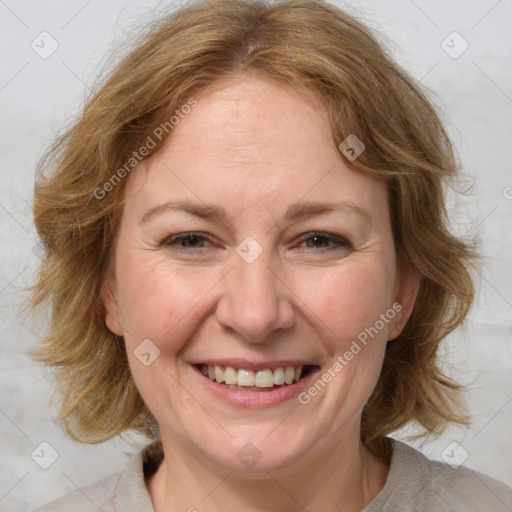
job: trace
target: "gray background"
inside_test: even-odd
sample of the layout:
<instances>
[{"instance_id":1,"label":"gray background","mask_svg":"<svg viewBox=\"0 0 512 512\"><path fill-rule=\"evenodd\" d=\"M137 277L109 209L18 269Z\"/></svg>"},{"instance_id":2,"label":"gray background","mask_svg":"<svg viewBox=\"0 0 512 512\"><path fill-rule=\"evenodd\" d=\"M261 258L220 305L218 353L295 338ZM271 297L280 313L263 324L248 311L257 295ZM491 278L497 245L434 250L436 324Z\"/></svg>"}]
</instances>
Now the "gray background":
<instances>
[{"instance_id":1,"label":"gray background","mask_svg":"<svg viewBox=\"0 0 512 512\"><path fill-rule=\"evenodd\" d=\"M35 339L17 313L24 297L23 288L32 282L38 259L30 210L35 165L48 143L79 108L104 59L106 48L119 39L155 7L157 2L80 0L56 1L0 0L0 143L1 147L0 186L0 357L0 454L0 510L13 512L31 509L120 469L145 440L134 436L130 442L118 439L99 445L81 445L70 440L52 420L56 410L49 407L52 387L51 374L33 363L25 353ZM433 98L442 111L465 168L475 183L471 195L450 202L456 232L478 234L482 241L485 265L479 278L479 297L467 328L448 339L444 348L453 375L469 387L466 397L474 423L469 430L450 428L438 441L412 444L431 457L466 465L512 485L512 277L511 267L512 245L512 138L512 0L440 1L413 0L337 2L384 34L397 60L420 82L435 92ZM40 42L44 30L60 45L53 54L44 60L31 47L31 41ZM48 442L59 456L46 470L36 463L51 462L51 449L39 443ZM463 39L450 35L456 30ZM400 439L409 431L396 433ZM459 56L466 43L470 46Z\"/></svg>"}]
</instances>

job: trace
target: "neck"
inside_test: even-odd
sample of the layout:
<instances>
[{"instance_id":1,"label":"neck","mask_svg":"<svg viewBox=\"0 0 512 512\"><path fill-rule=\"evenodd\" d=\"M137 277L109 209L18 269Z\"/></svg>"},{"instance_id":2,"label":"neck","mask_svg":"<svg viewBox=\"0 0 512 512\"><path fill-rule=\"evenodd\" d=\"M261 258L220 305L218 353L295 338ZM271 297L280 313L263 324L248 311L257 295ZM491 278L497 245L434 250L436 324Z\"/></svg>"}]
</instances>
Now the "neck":
<instances>
[{"instance_id":1,"label":"neck","mask_svg":"<svg viewBox=\"0 0 512 512\"><path fill-rule=\"evenodd\" d=\"M216 512L244 509L253 512L268 512L288 510L306 510L310 512L359 512L367 506L384 486L389 470L389 457L371 452L359 442L352 443L340 442L333 446L329 446L306 463L299 461L288 467L275 471L263 471L258 474L247 474L222 468L203 457L194 454L172 438L162 435L165 457L158 469L148 480L147 484L155 512L201 511Z\"/></svg>"}]
</instances>

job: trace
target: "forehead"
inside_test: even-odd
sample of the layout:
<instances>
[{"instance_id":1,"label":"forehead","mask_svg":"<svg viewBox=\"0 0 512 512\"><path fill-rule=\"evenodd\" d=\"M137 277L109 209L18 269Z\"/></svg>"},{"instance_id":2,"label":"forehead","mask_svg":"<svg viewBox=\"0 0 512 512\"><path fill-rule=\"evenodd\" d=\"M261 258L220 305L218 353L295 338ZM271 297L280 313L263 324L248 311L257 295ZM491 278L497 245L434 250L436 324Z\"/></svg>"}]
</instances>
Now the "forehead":
<instances>
[{"instance_id":1,"label":"forehead","mask_svg":"<svg viewBox=\"0 0 512 512\"><path fill-rule=\"evenodd\" d=\"M357 201L363 207L377 210L388 203L384 184L350 169L333 143L328 113L322 99L311 93L296 90L283 83L251 75L219 81L212 88L194 96L198 103L173 129L161 150L134 169L128 183L127 199L135 209L149 208L158 203L179 199L189 199L199 202L223 204L235 216L249 211L258 212L265 208L276 213L299 200L332 202L338 200Z\"/></svg>"}]
</instances>

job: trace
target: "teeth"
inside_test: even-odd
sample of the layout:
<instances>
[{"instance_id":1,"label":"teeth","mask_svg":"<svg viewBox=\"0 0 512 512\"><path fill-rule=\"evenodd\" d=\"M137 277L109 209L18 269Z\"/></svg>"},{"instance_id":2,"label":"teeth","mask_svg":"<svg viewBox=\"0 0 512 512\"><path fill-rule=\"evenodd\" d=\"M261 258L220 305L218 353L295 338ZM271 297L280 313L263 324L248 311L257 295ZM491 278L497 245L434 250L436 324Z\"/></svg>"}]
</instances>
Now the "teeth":
<instances>
[{"instance_id":1,"label":"teeth","mask_svg":"<svg viewBox=\"0 0 512 512\"><path fill-rule=\"evenodd\" d=\"M280 385L284 384L285 380L285 373L284 368L280 367L274 370L273 380L275 385Z\"/></svg>"},{"instance_id":2,"label":"teeth","mask_svg":"<svg viewBox=\"0 0 512 512\"><path fill-rule=\"evenodd\" d=\"M274 384L274 380L272 370L268 369L264 370L261 370L256 373L255 382L255 386L263 388L272 387Z\"/></svg>"},{"instance_id":3,"label":"teeth","mask_svg":"<svg viewBox=\"0 0 512 512\"><path fill-rule=\"evenodd\" d=\"M220 366L216 365L215 366L215 380L220 383L224 382L224 372Z\"/></svg>"},{"instance_id":4,"label":"teeth","mask_svg":"<svg viewBox=\"0 0 512 512\"><path fill-rule=\"evenodd\" d=\"M286 367L285 370L285 383L288 384L292 384L294 379L295 371L296 370L292 367Z\"/></svg>"},{"instance_id":5,"label":"teeth","mask_svg":"<svg viewBox=\"0 0 512 512\"><path fill-rule=\"evenodd\" d=\"M299 380L302 374L303 367L302 366L260 370L255 372L251 370L243 369L236 369L232 367L222 367L218 365L211 366L202 365L200 369L202 373L210 378L210 380L229 385L235 385L248 387L271 388L275 385L279 386L285 384L290 385Z\"/></svg>"},{"instance_id":6,"label":"teeth","mask_svg":"<svg viewBox=\"0 0 512 512\"><path fill-rule=\"evenodd\" d=\"M255 376L253 370L248 370L240 369L238 370L237 379L237 384L241 386L254 386L255 382Z\"/></svg>"},{"instance_id":7,"label":"teeth","mask_svg":"<svg viewBox=\"0 0 512 512\"><path fill-rule=\"evenodd\" d=\"M226 367L224 373L224 379L225 383L229 385L233 385L237 383L237 372L234 368L230 367Z\"/></svg>"}]
</instances>

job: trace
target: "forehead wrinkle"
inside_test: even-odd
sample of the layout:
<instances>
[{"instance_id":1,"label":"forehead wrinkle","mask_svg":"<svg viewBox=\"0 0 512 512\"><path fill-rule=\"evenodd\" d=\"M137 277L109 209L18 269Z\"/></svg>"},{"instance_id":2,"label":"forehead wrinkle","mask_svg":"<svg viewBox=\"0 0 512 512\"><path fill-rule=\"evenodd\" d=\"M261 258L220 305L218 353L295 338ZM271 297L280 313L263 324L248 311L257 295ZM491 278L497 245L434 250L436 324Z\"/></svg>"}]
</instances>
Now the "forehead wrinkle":
<instances>
[{"instance_id":1,"label":"forehead wrinkle","mask_svg":"<svg viewBox=\"0 0 512 512\"><path fill-rule=\"evenodd\" d=\"M372 225L372 217L368 212L352 202L347 201L339 202L306 202L302 201L294 204L289 207L283 218L285 222L291 222L306 218L333 212L344 212L354 214L362 218L367 224ZM225 210L222 206L211 203L199 203L189 200L183 200L181 201L171 201L156 206L147 211L141 219L141 223L145 223L152 217L167 210L181 210L198 217L206 219L216 218L225 224L229 224L229 217Z\"/></svg>"}]
</instances>

